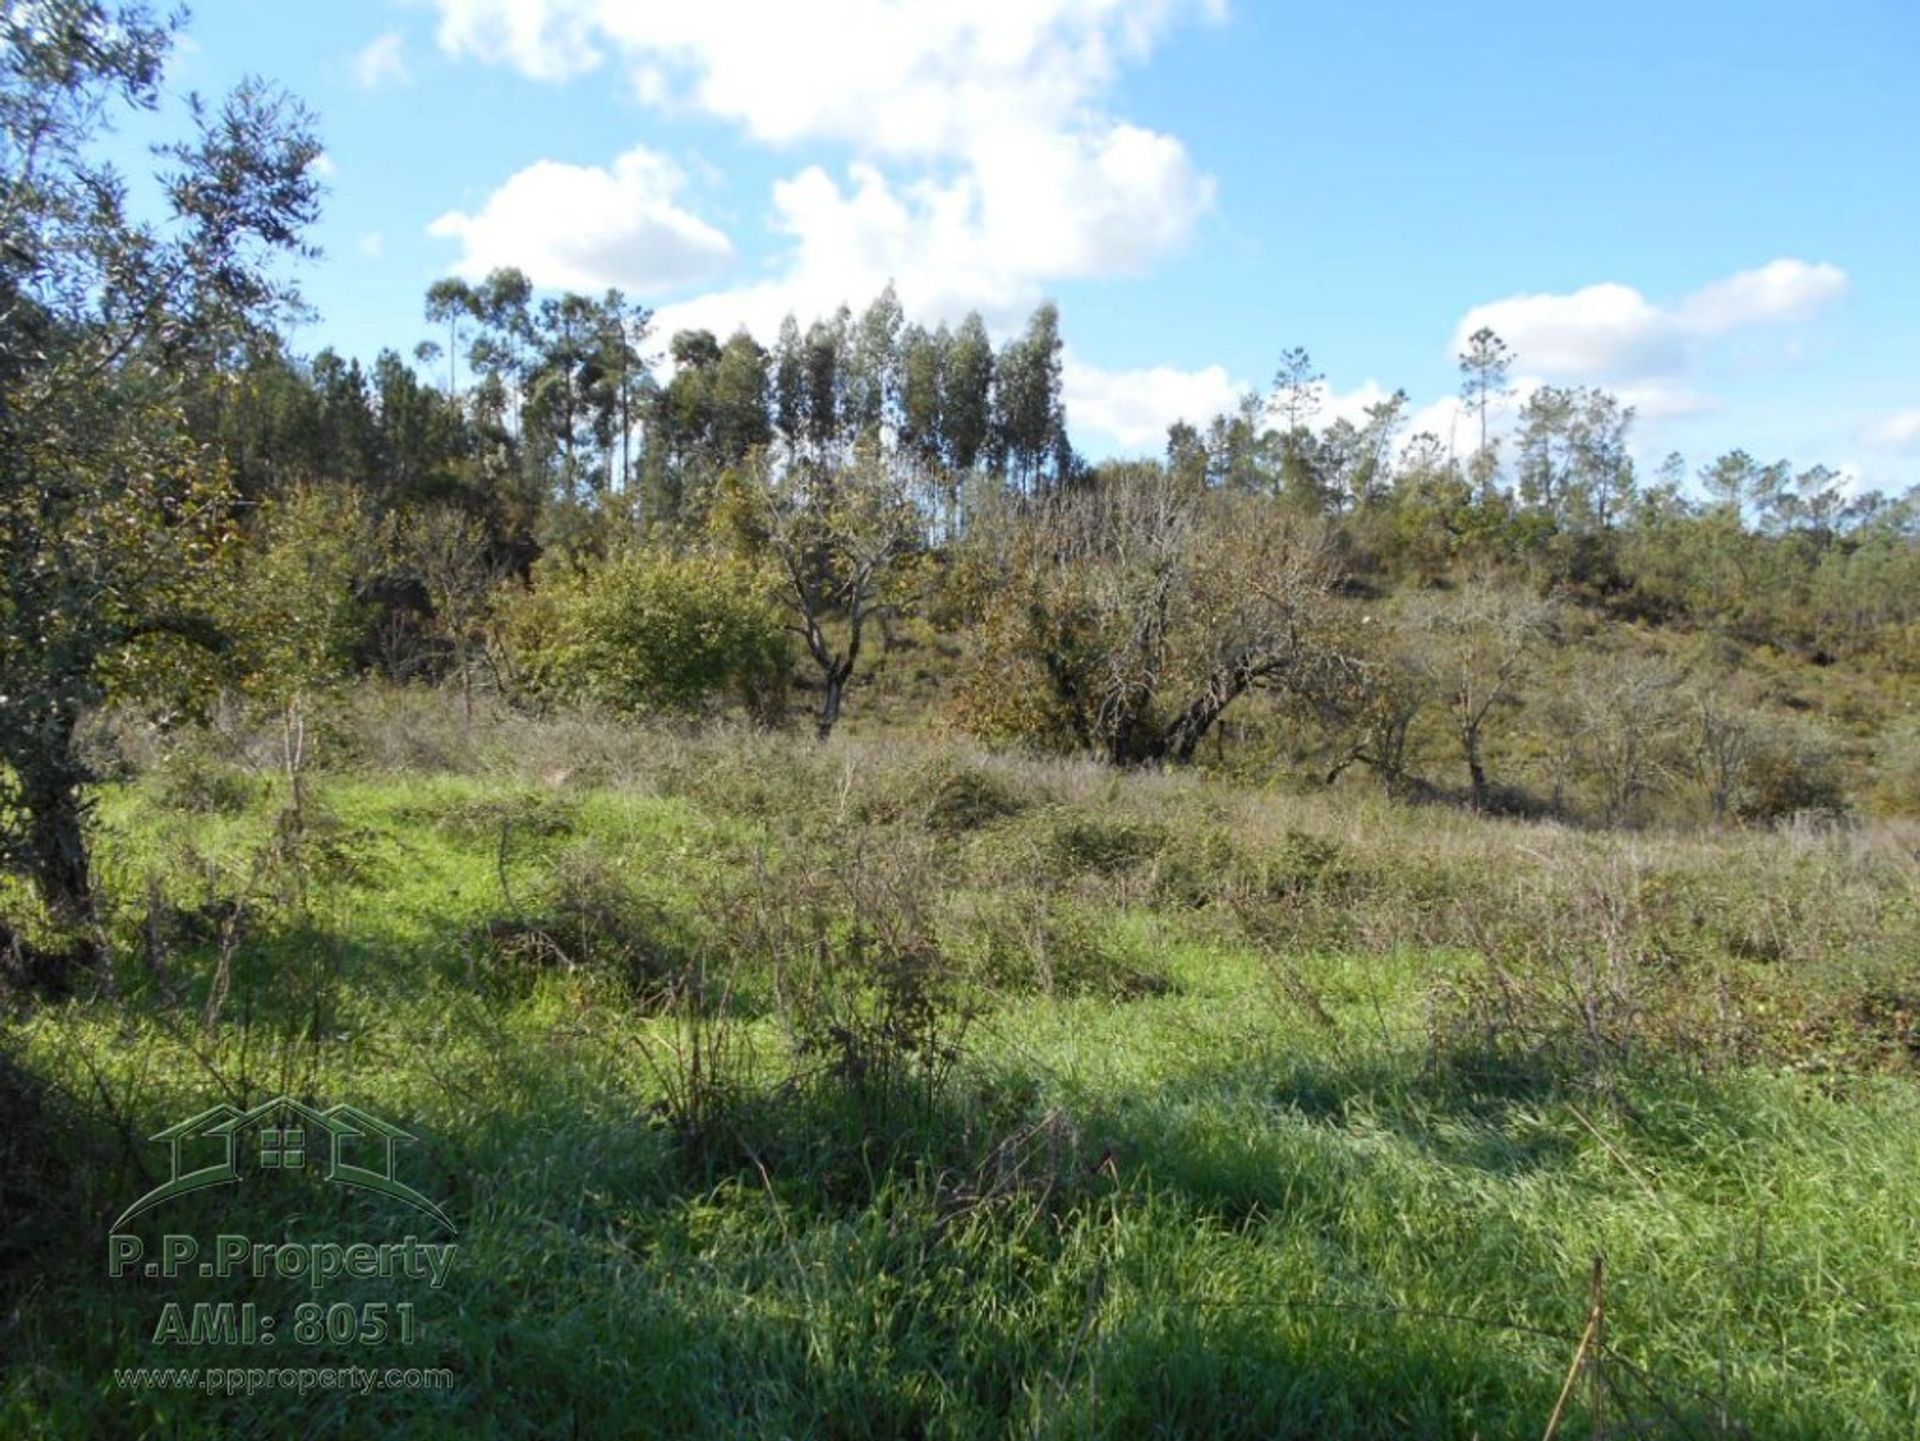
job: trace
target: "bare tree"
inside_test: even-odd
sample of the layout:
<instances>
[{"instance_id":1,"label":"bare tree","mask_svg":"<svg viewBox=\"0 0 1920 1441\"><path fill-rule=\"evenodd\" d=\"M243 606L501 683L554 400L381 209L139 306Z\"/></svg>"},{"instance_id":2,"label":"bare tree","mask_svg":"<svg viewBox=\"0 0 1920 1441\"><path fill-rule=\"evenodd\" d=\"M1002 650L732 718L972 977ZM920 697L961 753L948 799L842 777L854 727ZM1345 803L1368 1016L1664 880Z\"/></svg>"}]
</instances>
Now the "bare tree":
<instances>
[{"instance_id":1,"label":"bare tree","mask_svg":"<svg viewBox=\"0 0 1920 1441\"><path fill-rule=\"evenodd\" d=\"M1206 734L1237 699L1256 688L1304 684L1335 657L1325 645L1327 600L1336 572L1324 527L1257 497L1204 492L1155 463L1113 466L1080 489L1052 498L1034 518L1015 581L1025 608L1025 645L1039 662L1081 741L1116 763L1189 762Z\"/></svg>"},{"instance_id":2,"label":"bare tree","mask_svg":"<svg viewBox=\"0 0 1920 1441\"><path fill-rule=\"evenodd\" d=\"M1632 819L1642 799L1657 790L1669 771L1669 758L1677 722L1675 695L1680 676L1668 665L1658 659L1622 654L1590 667L1577 679L1572 693L1579 720L1575 756L1596 784L1606 820L1616 823Z\"/></svg>"},{"instance_id":3,"label":"bare tree","mask_svg":"<svg viewBox=\"0 0 1920 1441\"><path fill-rule=\"evenodd\" d=\"M758 527L780 570L783 600L795 618L789 628L801 638L821 677L822 697L816 721L820 740L829 739L841 716L847 689L858 673L867 624L895 611L904 600L909 568L923 532L922 519L910 501L905 475L885 457L867 452L841 464L773 466L761 455L754 486Z\"/></svg>"},{"instance_id":4,"label":"bare tree","mask_svg":"<svg viewBox=\"0 0 1920 1441\"><path fill-rule=\"evenodd\" d=\"M1705 789L1715 823L1724 822L1731 812L1746 771L1762 747L1764 737L1753 713L1733 694L1727 681L1699 680L1688 686L1681 698L1685 716L1687 758L1692 777Z\"/></svg>"},{"instance_id":5,"label":"bare tree","mask_svg":"<svg viewBox=\"0 0 1920 1441\"><path fill-rule=\"evenodd\" d=\"M1309 711L1331 734L1333 758L1324 780L1330 785L1355 763L1367 765L1393 794L1404 793L1410 787L1414 724L1433 699L1431 678L1423 667L1409 659L1397 645L1375 643L1352 646L1350 664L1328 674L1326 682L1304 697ZM1377 630L1370 618L1362 618L1365 633Z\"/></svg>"},{"instance_id":6,"label":"bare tree","mask_svg":"<svg viewBox=\"0 0 1920 1441\"><path fill-rule=\"evenodd\" d=\"M1422 660L1448 710L1452 729L1469 772L1473 807L1486 810L1492 797L1484 751L1495 710L1515 702L1517 687L1548 636L1554 614L1550 605L1530 595L1481 583L1470 584L1451 596L1424 596L1413 606L1409 620Z\"/></svg>"},{"instance_id":7,"label":"bare tree","mask_svg":"<svg viewBox=\"0 0 1920 1441\"><path fill-rule=\"evenodd\" d=\"M398 546L402 562L424 589L432 607L434 628L451 651L460 688L463 720L471 722L473 659L483 644L494 593L509 569L492 551L486 529L466 513L450 506L438 506L411 514L399 532Z\"/></svg>"}]
</instances>

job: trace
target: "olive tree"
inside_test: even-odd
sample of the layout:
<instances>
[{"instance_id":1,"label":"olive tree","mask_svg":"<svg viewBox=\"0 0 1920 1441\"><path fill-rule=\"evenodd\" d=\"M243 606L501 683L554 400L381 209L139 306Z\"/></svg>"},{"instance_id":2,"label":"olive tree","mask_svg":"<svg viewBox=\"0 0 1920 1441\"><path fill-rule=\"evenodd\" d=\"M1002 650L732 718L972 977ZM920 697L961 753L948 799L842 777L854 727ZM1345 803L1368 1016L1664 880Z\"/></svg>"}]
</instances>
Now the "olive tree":
<instances>
[{"instance_id":1,"label":"olive tree","mask_svg":"<svg viewBox=\"0 0 1920 1441\"><path fill-rule=\"evenodd\" d=\"M306 824L306 778L312 758L314 705L348 677L371 630L374 609L362 599L371 580L386 564L385 547L363 497L348 487L308 485L267 500L249 519L245 546L235 546L219 599L219 624L230 655L225 671L244 701L281 731L282 768L288 785L286 820L297 837Z\"/></svg>"},{"instance_id":2,"label":"olive tree","mask_svg":"<svg viewBox=\"0 0 1920 1441\"><path fill-rule=\"evenodd\" d=\"M232 357L239 338L268 324L295 299L273 262L302 249L300 234L317 213L316 146L306 113L274 91L249 82L218 108L191 105L195 138L160 152L165 219L147 223L128 214L125 182L96 156L104 120L120 109L153 110L174 30L136 3L44 0L0 10L0 762L0 858L31 881L55 920L85 927L95 912L86 834L91 774L74 741L83 713L107 699L131 652L161 634L210 642L217 636L196 582L217 556L226 482L220 467L185 441L180 402L186 387Z\"/></svg>"},{"instance_id":3,"label":"olive tree","mask_svg":"<svg viewBox=\"0 0 1920 1441\"><path fill-rule=\"evenodd\" d=\"M505 637L521 693L538 701L593 704L623 713L696 715L731 697L758 719L774 720L783 706L790 663L780 611L768 598L761 569L732 557L703 551L676 554L662 547L634 546L602 561L582 564L561 555L548 556L535 570L532 589L507 591L504 605Z\"/></svg>"},{"instance_id":4,"label":"olive tree","mask_svg":"<svg viewBox=\"0 0 1920 1441\"><path fill-rule=\"evenodd\" d=\"M1678 694L1681 676L1661 658L1628 654L1613 656L1581 668L1574 679L1569 698L1576 718L1574 756L1594 784L1605 820L1615 824L1637 820L1643 802L1661 788L1677 770L1682 717Z\"/></svg>"},{"instance_id":5,"label":"olive tree","mask_svg":"<svg viewBox=\"0 0 1920 1441\"><path fill-rule=\"evenodd\" d=\"M1010 517L1019 532L1004 585L990 609L986 662L975 671L971 710L988 718L1024 684L1021 666L1041 679L1072 742L1117 764L1186 763L1229 707L1252 690L1308 687L1345 659L1331 637L1329 598L1336 571L1324 526L1264 497L1203 491L1157 463L1129 463L1098 472L1088 482Z\"/></svg>"},{"instance_id":6,"label":"olive tree","mask_svg":"<svg viewBox=\"0 0 1920 1441\"><path fill-rule=\"evenodd\" d=\"M780 577L779 598L790 617L788 629L800 638L819 678L821 698L816 714L817 737L827 741L841 718L848 686L859 676L869 625L902 607L910 594L924 530L922 517L911 501L906 470L885 455L866 448L850 459L774 465L764 452L757 455L735 491L738 527L771 555Z\"/></svg>"}]
</instances>

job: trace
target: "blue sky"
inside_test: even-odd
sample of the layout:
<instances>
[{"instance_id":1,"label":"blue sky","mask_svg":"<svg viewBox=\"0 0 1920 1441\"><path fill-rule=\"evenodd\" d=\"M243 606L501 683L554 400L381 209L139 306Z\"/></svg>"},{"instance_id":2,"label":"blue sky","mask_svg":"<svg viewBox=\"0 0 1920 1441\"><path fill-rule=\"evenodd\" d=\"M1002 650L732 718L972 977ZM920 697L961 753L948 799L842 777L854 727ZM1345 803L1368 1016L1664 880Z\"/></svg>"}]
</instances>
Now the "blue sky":
<instances>
[{"instance_id":1,"label":"blue sky","mask_svg":"<svg viewBox=\"0 0 1920 1441\"><path fill-rule=\"evenodd\" d=\"M436 276L514 262L552 286L621 287L657 308L660 327L748 325L768 340L781 314L862 305L891 277L912 317L936 322L978 307L1003 335L1044 295L1059 301L1069 344L1068 420L1086 452L1157 451L1169 419L1204 419L1270 377L1282 349L1304 344L1328 378L1327 417L1406 387L1417 427L1449 434L1459 336L1487 322L1514 346L1520 383L1604 384L1638 405L1643 458L1680 448L1696 466L1726 447L1845 467L1860 483L1898 491L1920 480L1920 9L1909 0L1548 6L1512 3L1304 6L1211 0L808 0L808 4L629 0L201 0L171 83L213 94L247 72L277 78L319 111L331 193L306 291L323 316L299 341L365 356L422 339L421 294Z\"/></svg>"}]
</instances>

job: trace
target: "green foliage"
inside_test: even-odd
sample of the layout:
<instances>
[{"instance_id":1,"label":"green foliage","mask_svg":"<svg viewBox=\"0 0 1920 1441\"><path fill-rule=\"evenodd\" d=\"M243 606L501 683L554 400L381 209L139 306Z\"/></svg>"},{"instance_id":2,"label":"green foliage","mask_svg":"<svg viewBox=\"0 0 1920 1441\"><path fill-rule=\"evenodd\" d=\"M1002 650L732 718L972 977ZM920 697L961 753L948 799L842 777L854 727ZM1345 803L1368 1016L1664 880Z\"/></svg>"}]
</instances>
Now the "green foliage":
<instances>
[{"instance_id":1,"label":"green foliage","mask_svg":"<svg viewBox=\"0 0 1920 1441\"><path fill-rule=\"evenodd\" d=\"M742 704L759 719L774 719L784 707L789 661L786 637L762 576L750 565L710 553L635 549L598 564L576 567L557 560L538 568L532 588L515 599L506 613L509 642L523 685L534 696L551 701L596 704L623 713L698 713L726 700Z\"/></svg>"},{"instance_id":2,"label":"green foliage","mask_svg":"<svg viewBox=\"0 0 1920 1441\"><path fill-rule=\"evenodd\" d=\"M1001 777L974 767L959 767L947 771L935 779L927 812L927 826L937 834L958 835L977 830L1020 814L1028 807L1029 799Z\"/></svg>"},{"instance_id":3,"label":"green foliage","mask_svg":"<svg viewBox=\"0 0 1920 1441\"><path fill-rule=\"evenodd\" d=\"M1116 918L1097 907L1058 899L1024 888L984 898L969 898L951 907L941 937L973 980L998 992L1053 997L1093 997L1121 1000L1168 994L1173 988L1156 956Z\"/></svg>"},{"instance_id":4,"label":"green foliage","mask_svg":"<svg viewBox=\"0 0 1920 1441\"><path fill-rule=\"evenodd\" d=\"M243 813L258 801L262 789L259 777L238 766L218 758L201 746L182 746L169 756L154 774L157 801L167 809L185 814L231 815Z\"/></svg>"},{"instance_id":5,"label":"green foliage","mask_svg":"<svg viewBox=\"0 0 1920 1441\"><path fill-rule=\"evenodd\" d=\"M1892 728L1881 738L1876 767L1876 783L1882 804L1893 814L1920 817L1920 721L1910 719Z\"/></svg>"},{"instance_id":6,"label":"green foliage","mask_svg":"<svg viewBox=\"0 0 1920 1441\"><path fill-rule=\"evenodd\" d=\"M839 722L848 688L860 676L869 625L895 614L920 580L921 528L901 471L866 447L847 465L821 460L779 469L763 453L740 479L744 494L736 529L766 557L779 577L778 595L815 668L821 691L815 731L824 742Z\"/></svg>"},{"instance_id":7,"label":"green foliage","mask_svg":"<svg viewBox=\"0 0 1920 1441\"><path fill-rule=\"evenodd\" d=\"M263 503L253 523L250 545L231 552L237 569L223 626L234 645L234 673L243 692L272 708L329 687L349 676L369 636L375 613L362 594L383 563L384 548L362 497L342 487L303 486Z\"/></svg>"},{"instance_id":8,"label":"green foliage","mask_svg":"<svg viewBox=\"0 0 1920 1441\"><path fill-rule=\"evenodd\" d=\"M1744 770L1735 801L1735 812L1745 819L1765 821L1781 820L1804 814L1833 816L1845 812L1846 802L1837 760L1829 744L1815 731L1806 726L1777 721L1764 729Z\"/></svg>"},{"instance_id":9,"label":"green foliage","mask_svg":"<svg viewBox=\"0 0 1920 1441\"><path fill-rule=\"evenodd\" d=\"M1236 701L1257 688L1305 689L1344 663L1325 640L1332 567L1327 537L1319 526L1257 497L1203 492L1157 463L1128 463L1093 474L1082 486L1037 507L1004 509L988 542L1000 550L1005 579L986 603L960 716L978 734L1042 743L1060 738L1117 764L1191 761L1202 739Z\"/></svg>"},{"instance_id":10,"label":"green foliage","mask_svg":"<svg viewBox=\"0 0 1920 1441\"><path fill-rule=\"evenodd\" d=\"M67 922L93 919L86 822L91 775L75 744L80 713L110 696L116 679L140 680L147 658L134 653L158 635L202 646L216 641L202 590L217 546L227 477L217 457L202 454L186 435L179 397L295 298L271 266L275 256L300 250L300 230L315 217L318 187L308 171L319 151L304 111L273 90L249 81L219 107L194 107L195 138L162 148L165 224L138 223L124 211L126 187L96 156L100 131L120 109L153 109L173 27L156 23L145 7L64 1L5 10L0 58L0 194L6 195L0 242L0 558L0 812L0 861L32 878L44 903Z\"/></svg>"},{"instance_id":11,"label":"green foliage","mask_svg":"<svg viewBox=\"0 0 1920 1441\"><path fill-rule=\"evenodd\" d=\"M490 981L507 994L528 994L544 970L579 970L612 980L634 1005L656 1007L690 982L695 962L695 947L685 924L658 901L633 884L616 858L590 845L558 854L543 876L524 917L490 918L482 933ZM491 840L503 848L523 829L505 817ZM471 825L471 812L461 822Z\"/></svg>"},{"instance_id":12,"label":"green foliage","mask_svg":"<svg viewBox=\"0 0 1920 1441\"><path fill-rule=\"evenodd\" d=\"M1152 858L1168 844L1168 837L1161 828L1129 819L1110 819L1098 815L1070 812L1059 816L1049 830L1048 847L1057 863L1071 871L1091 871L1104 875L1119 875Z\"/></svg>"},{"instance_id":13,"label":"green foliage","mask_svg":"<svg viewBox=\"0 0 1920 1441\"><path fill-rule=\"evenodd\" d=\"M298 913L243 873L272 808L179 815L161 778L109 793L104 875L157 878L152 919L121 926L120 1000L93 999L4 1021L0 1298L9 1324L0 1432L83 1436L162 1426L189 1437L284 1428L287 1398L128 1396L100 1384L102 1367L151 1365L152 1292L103 1277L91 1227L143 1187L132 1144L217 1093L291 1084L407 1124L409 1181L453 1209L463 1249L444 1290L370 1287L369 1298L414 1300L453 1390L310 1400L306 1420L424 1437L618 1431L643 1415L664 1434L1047 1436L1149 1432L1168 1421L1220 1436L1538 1435L1579 1339L1591 1255L1605 1253L1609 1291L1604 1425L1623 1431L1804 1437L1906 1437L1920 1346L1901 1256L1920 1167L1914 1109L1914 859L1898 828L1617 836L1340 797L1260 794L1203 781L856 738L830 750L765 734L685 735L479 713L470 775L386 772L329 788L358 865L327 869ZM1063 808L1114 830L1153 829L1158 852L1115 871L1034 863ZM929 832L934 777L964 775L1036 802L1023 814ZM553 791L539 781L554 756L623 738L633 755L626 785ZM252 1181L201 1215L227 1232L272 1235L290 1198ZM347 1236L375 1219L323 1187L297 1197L306 1226ZM491 1382L506 1351L540 1383L503 1408ZM232 1295L276 1310L311 1287L267 1278ZM202 1024L228 933L228 1003ZM615 984L627 964L682 986ZM1226 906L1191 903L1213 873ZM196 1365L248 1364L215 1346Z\"/></svg>"},{"instance_id":14,"label":"green foliage","mask_svg":"<svg viewBox=\"0 0 1920 1441\"><path fill-rule=\"evenodd\" d=\"M960 672L950 714L961 730L990 745L1027 748L1041 753L1070 754L1083 745L1074 708L1059 692L1045 666L1045 656L1051 652L1035 634L1034 617L1018 595L1004 594L988 599L980 625L972 633L972 648Z\"/></svg>"}]
</instances>

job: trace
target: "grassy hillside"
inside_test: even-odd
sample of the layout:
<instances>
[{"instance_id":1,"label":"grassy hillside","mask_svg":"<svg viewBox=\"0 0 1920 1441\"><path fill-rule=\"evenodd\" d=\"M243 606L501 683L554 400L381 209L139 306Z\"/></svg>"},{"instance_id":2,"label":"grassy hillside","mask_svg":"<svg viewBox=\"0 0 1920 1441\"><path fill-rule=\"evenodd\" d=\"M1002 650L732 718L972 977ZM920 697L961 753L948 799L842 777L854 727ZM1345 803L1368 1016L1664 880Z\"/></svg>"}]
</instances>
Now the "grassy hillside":
<instances>
[{"instance_id":1,"label":"grassy hillside","mask_svg":"<svg viewBox=\"0 0 1920 1441\"><path fill-rule=\"evenodd\" d=\"M165 1299L248 1299L285 1312L312 1290L275 1277L194 1291L103 1271L106 1226L161 1166L148 1136L220 1095L242 1106L279 1092L358 1104L415 1132L407 1173L456 1218L459 1254L444 1291L379 1278L337 1283L327 1300L418 1300L420 1339L365 1363L451 1368L452 1390L312 1395L297 1412L314 1434L908 1436L1510 1436L1543 1429L1586 1325L1593 1258L1605 1258L1605 1344L1565 1423L1584 1436L1596 1403L1611 1434L1906 1437L1920 1408L1920 1108L1911 1082L1920 1046L1920 835L1902 826L1612 836L1425 808L991 756L934 741L808 743L485 717L467 730L421 699L363 704L297 825L278 786L211 747L178 750L127 775L106 800L101 862L114 896L115 993L17 1011L6 1025L1 1435L258 1435L286 1423L292 1402L116 1389L115 1366L261 1364L245 1347L160 1358L150 1333ZM391 1209L331 1187L228 1186L171 1204L194 1231L399 1239ZM347 1364L350 1348L320 1346L267 1364Z\"/></svg>"}]
</instances>

